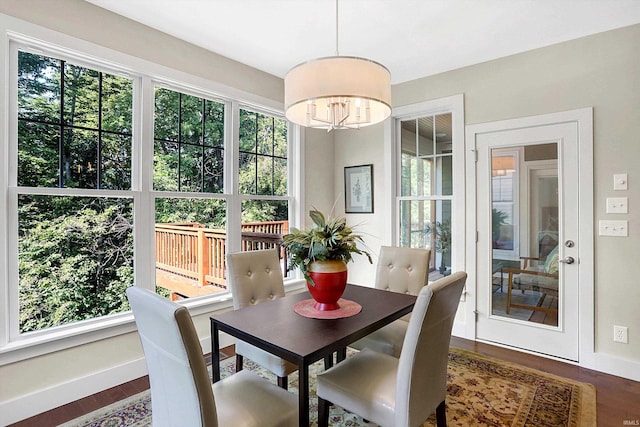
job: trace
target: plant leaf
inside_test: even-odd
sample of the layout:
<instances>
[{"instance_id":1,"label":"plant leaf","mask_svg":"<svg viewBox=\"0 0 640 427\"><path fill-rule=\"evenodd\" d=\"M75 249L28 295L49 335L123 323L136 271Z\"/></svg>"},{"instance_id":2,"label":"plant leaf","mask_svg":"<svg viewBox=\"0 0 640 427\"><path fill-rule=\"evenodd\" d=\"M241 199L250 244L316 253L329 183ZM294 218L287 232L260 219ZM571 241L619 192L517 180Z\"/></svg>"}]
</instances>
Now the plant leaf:
<instances>
[{"instance_id":1,"label":"plant leaf","mask_svg":"<svg viewBox=\"0 0 640 427\"><path fill-rule=\"evenodd\" d=\"M316 226L321 228L325 227L326 222L325 219L324 215L319 211L315 210L310 210L309 215L312 220Z\"/></svg>"}]
</instances>

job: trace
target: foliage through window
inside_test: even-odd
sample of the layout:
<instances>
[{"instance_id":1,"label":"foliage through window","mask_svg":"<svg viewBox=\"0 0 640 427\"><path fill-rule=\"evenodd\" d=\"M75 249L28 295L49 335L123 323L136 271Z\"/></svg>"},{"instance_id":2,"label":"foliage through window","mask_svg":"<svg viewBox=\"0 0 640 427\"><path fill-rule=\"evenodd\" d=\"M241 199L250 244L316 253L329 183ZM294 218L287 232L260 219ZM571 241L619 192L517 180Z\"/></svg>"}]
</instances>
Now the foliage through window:
<instances>
[{"instance_id":1,"label":"foliage through window","mask_svg":"<svg viewBox=\"0 0 640 427\"><path fill-rule=\"evenodd\" d=\"M154 99L154 163L153 186L156 191L173 192L177 194L155 198L156 277L156 293L176 299L194 297L225 291L224 264L216 250L226 247L226 223L227 207L223 198L178 197L179 193L221 194L224 190L224 129L225 103L161 87L156 87Z\"/></svg>"},{"instance_id":2,"label":"foliage through window","mask_svg":"<svg viewBox=\"0 0 640 427\"><path fill-rule=\"evenodd\" d=\"M287 124L285 120L246 110L240 109L240 193L243 194L283 196L287 194Z\"/></svg>"},{"instance_id":3,"label":"foliage through window","mask_svg":"<svg viewBox=\"0 0 640 427\"><path fill-rule=\"evenodd\" d=\"M289 228L289 209L287 173L288 169L288 143L287 122L283 119L269 115L241 108L240 113L239 148L239 191L243 198L242 205L242 250L268 249L276 246L280 251L281 258L285 263L286 255L280 244L282 235L287 233ZM287 274L287 266L283 264L283 273ZM263 233L262 238L255 233Z\"/></svg>"},{"instance_id":4,"label":"foliage through window","mask_svg":"<svg viewBox=\"0 0 640 427\"><path fill-rule=\"evenodd\" d=\"M159 87L155 91L154 139L155 143L154 164L154 190L219 193L223 193L224 129L224 104L214 101Z\"/></svg>"},{"instance_id":5,"label":"foliage through window","mask_svg":"<svg viewBox=\"0 0 640 427\"><path fill-rule=\"evenodd\" d=\"M11 208L9 228L17 232L17 247L8 247L18 258L16 297L5 303L11 314L3 317L4 321L17 318L17 327L11 327L9 340L19 335L129 311L125 289L143 276L138 286L153 287L153 278L145 277L147 269L133 268L155 260L156 292L175 299L226 291L225 258L227 250L252 250L279 246L282 234L288 232L291 196L288 183L289 155L288 126L284 119L256 109L240 108L228 100L157 84L153 93L139 93L143 76L127 76L106 66L93 66L70 57L32 53L18 43L14 72L17 77L16 121L17 137L16 159L1 159L14 175L9 177ZM155 220L155 255L144 252L146 236L134 235L137 220ZM153 132L153 158L146 152L146 142L135 136L133 129L143 129L142 135ZM227 222L230 214L243 218L230 232ZM146 120L145 105L153 105L153 124ZM227 115L235 108L240 121L230 121ZM234 171L233 184L225 181L225 171ZM231 142L231 135L239 135L239 148ZM229 147L235 147L238 155L228 155ZM240 159L237 165L231 165L231 159ZM235 132L224 129L231 123Z\"/></svg>"},{"instance_id":6,"label":"foliage through window","mask_svg":"<svg viewBox=\"0 0 640 427\"><path fill-rule=\"evenodd\" d=\"M22 333L129 310L123 289L133 284L133 197L126 195L131 189L132 117L132 80L72 63L67 61L21 51L18 56L18 248L19 270L19 329ZM125 196L110 198L108 190L125 190ZM93 196L79 196L77 189L92 190Z\"/></svg>"}]
</instances>

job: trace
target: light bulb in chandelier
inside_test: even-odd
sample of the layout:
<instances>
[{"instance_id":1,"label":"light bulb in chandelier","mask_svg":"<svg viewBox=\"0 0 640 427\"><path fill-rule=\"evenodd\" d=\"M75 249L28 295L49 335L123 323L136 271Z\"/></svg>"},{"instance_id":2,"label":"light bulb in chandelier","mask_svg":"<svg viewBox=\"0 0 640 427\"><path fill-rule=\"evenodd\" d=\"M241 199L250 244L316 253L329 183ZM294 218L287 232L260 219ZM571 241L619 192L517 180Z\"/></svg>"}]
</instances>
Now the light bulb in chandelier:
<instances>
[{"instance_id":1,"label":"light bulb in chandelier","mask_svg":"<svg viewBox=\"0 0 640 427\"><path fill-rule=\"evenodd\" d=\"M305 63L291 69L285 77L285 106L287 119L302 126L332 129L357 128L380 122L390 116L391 107L390 73L385 67L373 61L361 58L338 56L323 58Z\"/></svg>"}]
</instances>

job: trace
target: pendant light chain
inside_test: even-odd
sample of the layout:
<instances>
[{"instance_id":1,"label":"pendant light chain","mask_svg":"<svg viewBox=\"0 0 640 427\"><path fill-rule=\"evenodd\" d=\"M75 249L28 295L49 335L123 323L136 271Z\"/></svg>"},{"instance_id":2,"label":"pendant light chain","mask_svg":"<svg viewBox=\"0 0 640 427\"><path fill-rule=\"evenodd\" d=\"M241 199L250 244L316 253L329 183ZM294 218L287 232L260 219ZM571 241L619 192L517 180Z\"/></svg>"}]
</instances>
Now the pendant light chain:
<instances>
[{"instance_id":1,"label":"pendant light chain","mask_svg":"<svg viewBox=\"0 0 640 427\"><path fill-rule=\"evenodd\" d=\"M339 43L338 45L339 38L338 27L339 23L338 16L338 0L336 0L336 41L335 56L339 56Z\"/></svg>"}]
</instances>

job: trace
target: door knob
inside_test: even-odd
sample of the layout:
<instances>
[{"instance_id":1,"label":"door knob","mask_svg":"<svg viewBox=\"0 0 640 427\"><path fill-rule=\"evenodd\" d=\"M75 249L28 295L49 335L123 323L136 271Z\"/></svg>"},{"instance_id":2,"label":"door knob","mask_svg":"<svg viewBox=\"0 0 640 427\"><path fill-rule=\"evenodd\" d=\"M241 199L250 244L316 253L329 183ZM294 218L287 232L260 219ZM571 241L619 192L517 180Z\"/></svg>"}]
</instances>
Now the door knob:
<instances>
[{"instance_id":1,"label":"door knob","mask_svg":"<svg viewBox=\"0 0 640 427\"><path fill-rule=\"evenodd\" d=\"M563 259L559 260L560 263L571 264L573 264L575 261L574 257L568 256Z\"/></svg>"}]
</instances>

